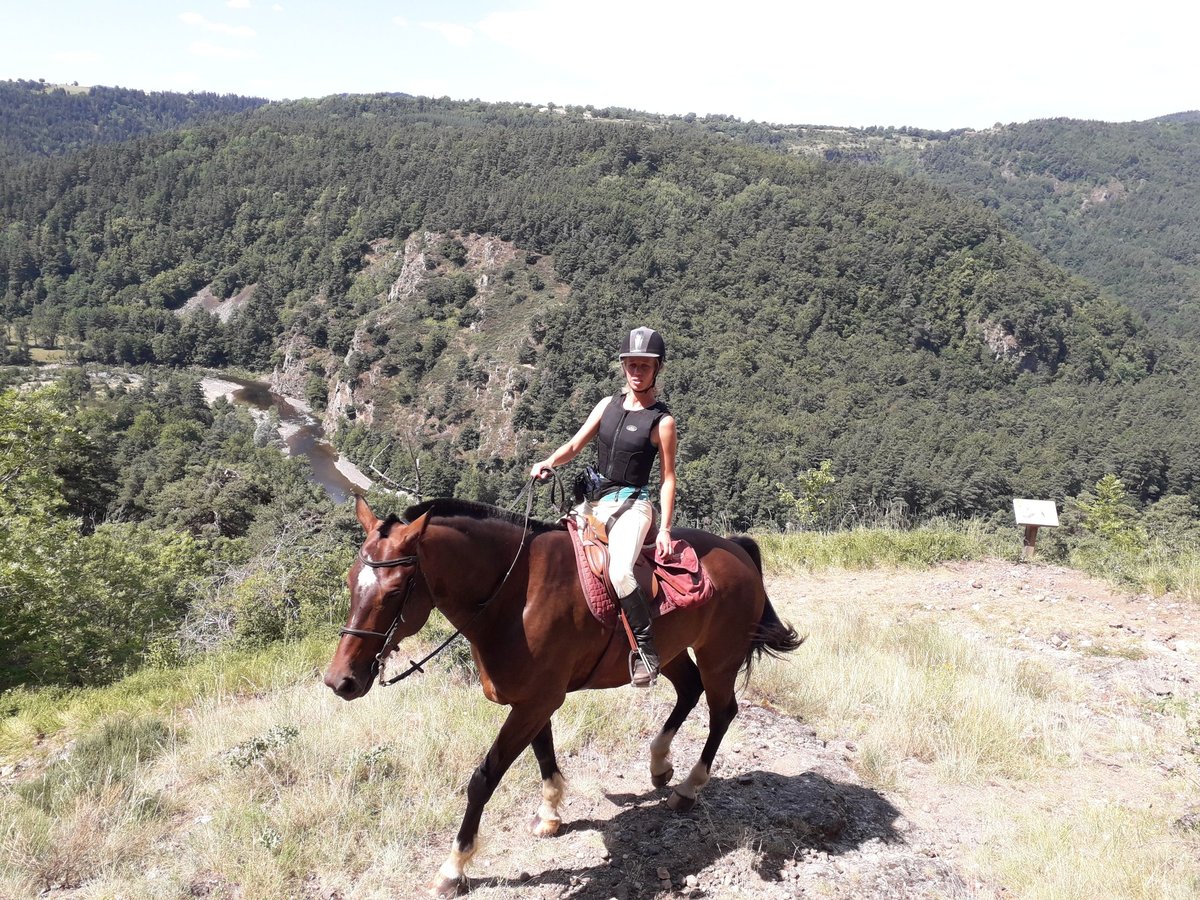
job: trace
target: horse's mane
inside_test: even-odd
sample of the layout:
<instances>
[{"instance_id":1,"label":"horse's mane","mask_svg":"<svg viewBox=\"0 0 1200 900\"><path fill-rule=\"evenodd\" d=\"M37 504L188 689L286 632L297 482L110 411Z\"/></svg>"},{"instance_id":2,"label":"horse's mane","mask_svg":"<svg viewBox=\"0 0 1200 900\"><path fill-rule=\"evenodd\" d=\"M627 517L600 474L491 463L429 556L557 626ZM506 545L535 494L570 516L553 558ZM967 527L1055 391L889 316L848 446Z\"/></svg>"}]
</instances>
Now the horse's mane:
<instances>
[{"instance_id":1,"label":"horse's mane","mask_svg":"<svg viewBox=\"0 0 1200 900\"><path fill-rule=\"evenodd\" d=\"M438 518L463 517L479 520L497 520L509 523L519 528L525 524L524 515L507 511L488 504L449 497L441 497L429 500L408 508L403 515L404 521L412 522L426 513ZM530 517L529 522L530 531L537 533L565 529L561 523L550 523Z\"/></svg>"}]
</instances>

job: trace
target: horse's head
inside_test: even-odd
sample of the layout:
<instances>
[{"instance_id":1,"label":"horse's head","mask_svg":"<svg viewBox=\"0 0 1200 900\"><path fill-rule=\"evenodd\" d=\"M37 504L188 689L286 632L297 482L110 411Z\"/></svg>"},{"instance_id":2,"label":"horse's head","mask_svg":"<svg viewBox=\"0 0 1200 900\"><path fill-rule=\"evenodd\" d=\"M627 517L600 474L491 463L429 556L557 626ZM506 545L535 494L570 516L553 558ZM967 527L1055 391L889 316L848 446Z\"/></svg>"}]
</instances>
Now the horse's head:
<instances>
[{"instance_id":1,"label":"horse's head","mask_svg":"<svg viewBox=\"0 0 1200 900\"><path fill-rule=\"evenodd\" d=\"M370 689L384 657L400 640L417 632L425 623L432 609L432 603L419 570L419 544L428 523L428 513L410 524L393 518L381 520L375 516L364 499L360 496L356 500L356 515L366 534L366 538L347 576L350 598L349 615L338 646L324 678L324 683L343 699L352 700L364 695Z\"/></svg>"}]
</instances>

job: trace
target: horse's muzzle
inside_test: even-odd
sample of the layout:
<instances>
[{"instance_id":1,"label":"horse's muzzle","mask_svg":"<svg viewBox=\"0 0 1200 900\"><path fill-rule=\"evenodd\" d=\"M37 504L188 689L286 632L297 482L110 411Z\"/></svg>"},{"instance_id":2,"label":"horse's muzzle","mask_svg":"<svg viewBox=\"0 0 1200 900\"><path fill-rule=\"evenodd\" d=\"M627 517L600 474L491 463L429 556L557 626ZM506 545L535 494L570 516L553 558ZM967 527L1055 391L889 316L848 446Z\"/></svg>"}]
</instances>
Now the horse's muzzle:
<instances>
[{"instance_id":1,"label":"horse's muzzle","mask_svg":"<svg viewBox=\"0 0 1200 900\"><path fill-rule=\"evenodd\" d=\"M325 675L324 682L335 694L345 700L353 700L365 694L370 686L370 679L361 680L352 674L339 675L330 670Z\"/></svg>"}]
</instances>

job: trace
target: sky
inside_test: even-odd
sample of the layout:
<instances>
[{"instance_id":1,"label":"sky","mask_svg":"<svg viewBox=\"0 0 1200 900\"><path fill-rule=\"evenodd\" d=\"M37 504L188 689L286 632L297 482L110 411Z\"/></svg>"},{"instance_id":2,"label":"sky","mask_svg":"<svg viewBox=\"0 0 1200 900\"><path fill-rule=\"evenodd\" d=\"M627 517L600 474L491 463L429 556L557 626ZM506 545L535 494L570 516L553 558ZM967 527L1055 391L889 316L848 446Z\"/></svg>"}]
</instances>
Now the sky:
<instances>
[{"instance_id":1,"label":"sky","mask_svg":"<svg viewBox=\"0 0 1200 900\"><path fill-rule=\"evenodd\" d=\"M1200 108L1200 55L1195 48L1200 5L1171 0L1119 4L1021 0L982 4L964 0L723 0L527 0L418 2L370 0L0 0L4 35L0 77L171 91L209 91L287 100L341 93L397 92L458 99L626 107L655 113L732 115L745 121L842 126L905 125L936 129L975 128L1056 116L1124 122Z\"/></svg>"}]
</instances>

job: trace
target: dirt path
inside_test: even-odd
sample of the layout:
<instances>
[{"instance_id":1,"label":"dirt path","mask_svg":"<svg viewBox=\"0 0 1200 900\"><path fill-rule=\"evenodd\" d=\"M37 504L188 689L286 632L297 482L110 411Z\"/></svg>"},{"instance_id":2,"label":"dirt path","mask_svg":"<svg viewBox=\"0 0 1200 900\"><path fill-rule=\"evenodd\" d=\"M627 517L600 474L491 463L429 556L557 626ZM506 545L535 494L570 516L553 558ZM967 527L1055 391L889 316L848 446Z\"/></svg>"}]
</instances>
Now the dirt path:
<instances>
[{"instance_id":1,"label":"dirt path","mask_svg":"<svg viewBox=\"0 0 1200 900\"><path fill-rule=\"evenodd\" d=\"M1007 807L1053 811L1060 799L1086 792L1134 805L1156 802L1167 776L1182 766L1196 766L1186 747L1154 759L1090 758L1048 779L996 780L969 786L945 784L916 760L906 762L901 786L892 793L873 789L856 773L856 744L748 701L721 749L713 779L694 812L673 814L664 803L667 792L650 789L645 758L609 759L582 754L561 761L570 784L563 830L554 840L531 840L524 823L485 822L485 841L472 867L472 896L539 898L752 897L1005 897L1005 886L981 881L973 861L994 810ZM1145 717L1146 703L1173 698L1193 704L1200 684L1200 609L1187 603L1127 595L1072 570L992 561L952 564L921 572L838 572L770 578L768 587L780 606L802 619L806 604L870 605L872 615L931 621L1077 679L1091 693L1087 705L1115 728ZM679 767L699 756L704 729L694 720L678 736L672 753ZM667 716L672 693L665 687L632 702L653 704L659 721ZM431 845L422 871L432 875L447 848Z\"/></svg>"}]
</instances>

